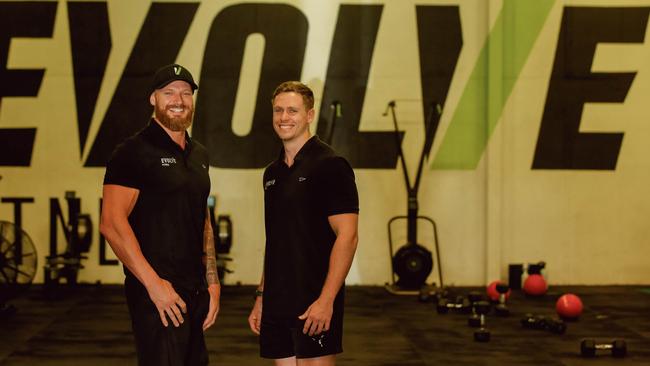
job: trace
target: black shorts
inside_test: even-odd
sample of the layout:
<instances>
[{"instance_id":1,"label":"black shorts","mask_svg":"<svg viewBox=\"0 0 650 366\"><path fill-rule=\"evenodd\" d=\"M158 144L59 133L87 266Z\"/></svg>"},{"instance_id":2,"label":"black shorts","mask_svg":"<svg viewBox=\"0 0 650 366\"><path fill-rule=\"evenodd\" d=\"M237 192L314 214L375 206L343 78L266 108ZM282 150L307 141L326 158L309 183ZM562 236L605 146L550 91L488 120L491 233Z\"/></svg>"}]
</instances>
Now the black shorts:
<instances>
[{"instance_id":1,"label":"black shorts","mask_svg":"<svg viewBox=\"0 0 650 366\"><path fill-rule=\"evenodd\" d=\"M295 356L298 358L310 358L323 356L337 354L342 352L342 334L343 312L335 312L330 323L330 329L318 335L310 336L307 334L303 334L304 321L299 319L291 320L279 320L267 315L262 316L260 336L260 356L264 358L275 359L280 359Z\"/></svg>"},{"instance_id":2,"label":"black shorts","mask_svg":"<svg viewBox=\"0 0 650 366\"><path fill-rule=\"evenodd\" d=\"M202 326L208 311L210 298L207 290L184 291L179 289L175 289L187 306L187 313L183 315L184 322L176 328L168 317L168 328L162 324L158 311L150 299L146 290L137 280L127 279L125 283L125 292L131 318L139 365L173 366L188 365L208 365L208 354L205 343Z\"/></svg>"}]
</instances>

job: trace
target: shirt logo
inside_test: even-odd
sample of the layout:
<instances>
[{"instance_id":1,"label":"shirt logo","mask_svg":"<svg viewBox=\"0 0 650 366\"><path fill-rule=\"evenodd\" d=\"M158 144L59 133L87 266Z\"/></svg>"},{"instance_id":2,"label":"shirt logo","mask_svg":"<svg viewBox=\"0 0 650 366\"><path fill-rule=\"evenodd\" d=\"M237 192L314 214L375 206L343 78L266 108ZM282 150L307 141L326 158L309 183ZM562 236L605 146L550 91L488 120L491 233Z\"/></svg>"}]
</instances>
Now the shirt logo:
<instances>
[{"instance_id":1,"label":"shirt logo","mask_svg":"<svg viewBox=\"0 0 650 366\"><path fill-rule=\"evenodd\" d=\"M264 190L266 190L270 187L274 185L275 185L275 181L276 181L274 178L273 180L269 180L265 182L264 186Z\"/></svg>"},{"instance_id":2,"label":"shirt logo","mask_svg":"<svg viewBox=\"0 0 650 366\"><path fill-rule=\"evenodd\" d=\"M298 178L298 182L302 182L308 179L306 177L302 177L302 176Z\"/></svg>"},{"instance_id":3,"label":"shirt logo","mask_svg":"<svg viewBox=\"0 0 650 366\"><path fill-rule=\"evenodd\" d=\"M171 157L173 158L161 158L161 166L170 166L170 164L176 164L176 162L175 158Z\"/></svg>"}]
</instances>

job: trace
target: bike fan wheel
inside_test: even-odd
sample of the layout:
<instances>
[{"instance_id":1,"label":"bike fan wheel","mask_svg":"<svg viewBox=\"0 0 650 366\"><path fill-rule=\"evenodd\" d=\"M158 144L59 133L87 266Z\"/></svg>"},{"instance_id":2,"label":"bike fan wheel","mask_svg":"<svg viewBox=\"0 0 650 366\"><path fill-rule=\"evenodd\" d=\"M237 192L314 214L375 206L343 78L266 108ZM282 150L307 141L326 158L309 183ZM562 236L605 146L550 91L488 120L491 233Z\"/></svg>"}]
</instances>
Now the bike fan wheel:
<instances>
[{"instance_id":1,"label":"bike fan wheel","mask_svg":"<svg viewBox=\"0 0 650 366\"><path fill-rule=\"evenodd\" d=\"M33 242L27 233L10 222L0 221L0 304L10 299L14 298L27 289L33 280L37 269L37 253Z\"/></svg>"},{"instance_id":2,"label":"bike fan wheel","mask_svg":"<svg viewBox=\"0 0 650 366\"><path fill-rule=\"evenodd\" d=\"M422 246L417 244L406 244L397 251L393 258L393 267L395 272L398 277L397 285L405 289L418 289L425 284L427 278L431 272L433 267L433 263L432 254L429 250Z\"/></svg>"}]
</instances>

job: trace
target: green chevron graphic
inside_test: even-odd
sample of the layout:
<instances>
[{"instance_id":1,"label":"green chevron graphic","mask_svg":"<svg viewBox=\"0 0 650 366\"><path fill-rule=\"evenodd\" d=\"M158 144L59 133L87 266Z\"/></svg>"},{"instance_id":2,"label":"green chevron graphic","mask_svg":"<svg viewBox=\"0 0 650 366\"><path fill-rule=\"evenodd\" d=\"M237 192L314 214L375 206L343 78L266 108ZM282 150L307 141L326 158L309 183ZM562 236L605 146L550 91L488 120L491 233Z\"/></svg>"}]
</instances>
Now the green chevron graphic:
<instances>
[{"instance_id":1,"label":"green chevron graphic","mask_svg":"<svg viewBox=\"0 0 650 366\"><path fill-rule=\"evenodd\" d=\"M486 147L487 142L495 128L503 110L504 105L511 93L514 85L556 0L504 0L501 11L481 52L450 123L438 152L432 164L432 169L475 169Z\"/></svg>"}]
</instances>

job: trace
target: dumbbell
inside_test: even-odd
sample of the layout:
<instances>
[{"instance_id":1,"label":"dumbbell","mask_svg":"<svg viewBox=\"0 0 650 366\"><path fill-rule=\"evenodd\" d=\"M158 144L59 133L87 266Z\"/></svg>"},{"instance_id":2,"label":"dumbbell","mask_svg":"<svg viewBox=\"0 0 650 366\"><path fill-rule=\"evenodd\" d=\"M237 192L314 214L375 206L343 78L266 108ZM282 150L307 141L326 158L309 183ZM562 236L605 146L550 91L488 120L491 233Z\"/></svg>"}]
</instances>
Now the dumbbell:
<instances>
[{"instance_id":1,"label":"dumbbell","mask_svg":"<svg viewBox=\"0 0 650 366\"><path fill-rule=\"evenodd\" d=\"M472 314L468 320L468 326L477 328L480 327L480 316L476 312L475 306L477 302L484 300L483 296L480 292L476 291L472 291L468 293L468 299L470 302L471 312Z\"/></svg>"},{"instance_id":2,"label":"dumbbell","mask_svg":"<svg viewBox=\"0 0 650 366\"><path fill-rule=\"evenodd\" d=\"M425 303L436 301L442 297L446 297L448 293L446 289L441 289L437 290L435 287L429 286L423 286L420 290L418 296L418 301Z\"/></svg>"},{"instance_id":3,"label":"dumbbell","mask_svg":"<svg viewBox=\"0 0 650 366\"><path fill-rule=\"evenodd\" d=\"M490 332L486 326L486 315L489 313L491 305L488 301L477 301L474 306L476 312L479 316L480 321L479 324L479 329L474 332L474 340L478 342L488 342L490 339Z\"/></svg>"},{"instance_id":4,"label":"dumbbell","mask_svg":"<svg viewBox=\"0 0 650 366\"><path fill-rule=\"evenodd\" d=\"M508 308L506 304L506 295L510 289L508 285L501 283L497 283L496 288L497 292L499 293L498 304L495 308L495 311L498 316L508 316L510 313Z\"/></svg>"},{"instance_id":5,"label":"dumbbell","mask_svg":"<svg viewBox=\"0 0 650 366\"><path fill-rule=\"evenodd\" d=\"M449 312L449 310L455 310L464 313L470 312L470 301L463 296L457 296L454 302L450 302L448 298L442 298L438 300L437 307L437 312L440 314L445 314Z\"/></svg>"},{"instance_id":6,"label":"dumbbell","mask_svg":"<svg viewBox=\"0 0 650 366\"><path fill-rule=\"evenodd\" d=\"M528 313L521 321L522 327L530 329L546 330L558 334L564 334L566 331L566 323L560 319L546 317L539 315L535 315Z\"/></svg>"},{"instance_id":7,"label":"dumbbell","mask_svg":"<svg viewBox=\"0 0 650 366\"><path fill-rule=\"evenodd\" d=\"M627 353L626 341L617 339L609 343L598 343L593 339L585 339L581 341L581 355L584 357L595 357L597 350L604 350L611 351L612 356L618 358L625 357Z\"/></svg>"},{"instance_id":8,"label":"dumbbell","mask_svg":"<svg viewBox=\"0 0 650 366\"><path fill-rule=\"evenodd\" d=\"M420 289L418 296L418 301L424 303L432 301L432 300L436 294L434 289L424 286Z\"/></svg>"}]
</instances>

